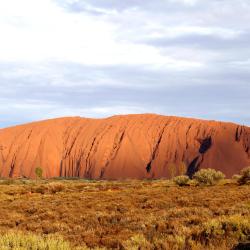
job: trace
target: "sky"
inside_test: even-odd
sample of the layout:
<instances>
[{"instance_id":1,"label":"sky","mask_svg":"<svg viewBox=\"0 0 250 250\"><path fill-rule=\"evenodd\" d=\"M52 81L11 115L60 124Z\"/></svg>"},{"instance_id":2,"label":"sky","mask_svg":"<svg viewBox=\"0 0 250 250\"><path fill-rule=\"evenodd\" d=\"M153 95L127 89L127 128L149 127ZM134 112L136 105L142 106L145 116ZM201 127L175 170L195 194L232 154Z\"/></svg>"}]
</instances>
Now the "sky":
<instances>
[{"instance_id":1,"label":"sky","mask_svg":"<svg viewBox=\"0 0 250 250\"><path fill-rule=\"evenodd\" d=\"M0 128L37 120L68 116L77 116L99 118L120 114L141 113L152 113L226 121L250 125L250 0L129 0L123 1L109 0L0 0Z\"/></svg>"}]
</instances>

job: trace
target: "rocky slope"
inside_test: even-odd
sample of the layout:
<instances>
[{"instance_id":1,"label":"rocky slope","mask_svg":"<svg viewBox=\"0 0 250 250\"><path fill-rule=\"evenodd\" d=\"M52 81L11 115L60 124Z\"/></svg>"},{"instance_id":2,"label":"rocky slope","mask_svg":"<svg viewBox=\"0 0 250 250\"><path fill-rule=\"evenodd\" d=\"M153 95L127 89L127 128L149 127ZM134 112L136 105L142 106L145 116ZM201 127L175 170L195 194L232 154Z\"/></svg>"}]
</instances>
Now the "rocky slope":
<instances>
[{"instance_id":1,"label":"rocky slope","mask_svg":"<svg viewBox=\"0 0 250 250\"><path fill-rule=\"evenodd\" d=\"M250 127L227 123L147 114L139 115L114 116L106 119L88 119L77 117L55 119L28 124L0 130L0 177L35 177L35 168L39 166L43 168L44 177L65 176L76 176L99 179L138 178L152 178L169 177L174 172L178 173L178 169L181 163L185 162L188 174L191 174L200 168L214 168L222 171L228 176L238 173L240 169L250 164Z\"/></svg>"}]
</instances>

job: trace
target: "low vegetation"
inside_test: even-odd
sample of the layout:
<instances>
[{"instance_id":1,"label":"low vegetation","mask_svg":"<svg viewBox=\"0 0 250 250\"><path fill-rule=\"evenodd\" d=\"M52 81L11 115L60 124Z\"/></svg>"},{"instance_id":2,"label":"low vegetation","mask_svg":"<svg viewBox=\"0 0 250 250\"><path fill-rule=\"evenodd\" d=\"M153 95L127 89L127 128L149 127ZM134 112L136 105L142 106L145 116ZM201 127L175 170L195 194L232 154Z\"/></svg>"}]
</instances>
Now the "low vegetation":
<instances>
[{"instance_id":1,"label":"low vegetation","mask_svg":"<svg viewBox=\"0 0 250 250\"><path fill-rule=\"evenodd\" d=\"M206 174L201 170L195 179L191 180L186 176L179 176L171 180L161 180L95 181L76 179L72 180L58 179L44 180L46 179L30 180L26 179L14 180L5 179L0 181L0 249L31 250L49 250L60 249L64 250L107 249L177 249L181 250L188 249L193 250L208 249L231 249L240 243L250 240L250 185L239 185L238 179L223 181L218 185L214 184L224 176L209 170L212 176ZM246 171L242 171L241 176L245 176Z\"/></svg>"},{"instance_id":2,"label":"low vegetation","mask_svg":"<svg viewBox=\"0 0 250 250\"><path fill-rule=\"evenodd\" d=\"M58 250L58 249L63 250L70 250L71 248L70 244L62 239L62 237L48 235L42 236L37 235L29 233L25 233L19 232L11 231L6 233L4 233L0 235L0 242L1 250L7 250L11 249L18 250Z\"/></svg>"},{"instance_id":3,"label":"low vegetation","mask_svg":"<svg viewBox=\"0 0 250 250\"><path fill-rule=\"evenodd\" d=\"M240 175L238 179L239 184L243 185L246 184L250 184L250 167L245 167L247 168L242 169L240 173Z\"/></svg>"},{"instance_id":4,"label":"low vegetation","mask_svg":"<svg viewBox=\"0 0 250 250\"><path fill-rule=\"evenodd\" d=\"M193 177L200 185L213 185L217 183L221 180L225 178L225 176L222 172L218 171L217 171L213 169L207 168L209 169L202 169L195 173Z\"/></svg>"},{"instance_id":5,"label":"low vegetation","mask_svg":"<svg viewBox=\"0 0 250 250\"><path fill-rule=\"evenodd\" d=\"M175 176L177 177L173 178L173 181L179 186L184 186L188 185L188 183L190 180L188 176L184 175L179 175L181 176Z\"/></svg>"},{"instance_id":6,"label":"low vegetation","mask_svg":"<svg viewBox=\"0 0 250 250\"><path fill-rule=\"evenodd\" d=\"M36 178L41 179L43 176L43 169L41 167L37 167L36 166L35 171Z\"/></svg>"}]
</instances>

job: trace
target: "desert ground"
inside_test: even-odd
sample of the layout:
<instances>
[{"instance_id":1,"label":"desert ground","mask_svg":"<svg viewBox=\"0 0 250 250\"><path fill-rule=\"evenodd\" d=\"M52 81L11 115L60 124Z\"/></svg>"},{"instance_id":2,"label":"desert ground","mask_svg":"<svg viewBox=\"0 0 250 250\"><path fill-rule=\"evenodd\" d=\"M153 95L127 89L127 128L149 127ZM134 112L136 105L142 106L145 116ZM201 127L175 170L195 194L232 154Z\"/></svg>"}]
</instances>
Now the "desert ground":
<instances>
[{"instance_id":1,"label":"desert ground","mask_svg":"<svg viewBox=\"0 0 250 250\"><path fill-rule=\"evenodd\" d=\"M142 180L106 181L94 181L79 179L62 179L36 180L22 179L16 180L3 178L0 182L0 241L1 249L82 249L231 249L235 248L241 242L245 242L250 239L250 185L239 185L236 180L223 180L213 186L198 186L191 182L189 186L179 186L169 180ZM49 248L37 247L40 243ZM31 243L30 248L26 246L27 242ZM27 247L22 248L22 244Z\"/></svg>"}]
</instances>

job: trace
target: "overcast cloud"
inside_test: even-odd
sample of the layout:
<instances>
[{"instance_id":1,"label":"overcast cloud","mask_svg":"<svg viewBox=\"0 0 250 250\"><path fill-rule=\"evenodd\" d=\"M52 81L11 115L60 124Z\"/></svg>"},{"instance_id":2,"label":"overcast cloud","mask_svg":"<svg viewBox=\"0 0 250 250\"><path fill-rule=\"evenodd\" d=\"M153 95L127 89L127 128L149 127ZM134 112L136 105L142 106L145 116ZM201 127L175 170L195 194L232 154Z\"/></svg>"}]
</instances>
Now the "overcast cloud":
<instances>
[{"instance_id":1,"label":"overcast cloud","mask_svg":"<svg viewBox=\"0 0 250 250\"><path fill-rule=\"evenodd\" d=\"M229 121L250 125L250 0L128 0L124 1L110 0L0 0L0 128L30 121L64 116L103 117L117 114L138 113L154 113Z\"/></svg>"}]
</instances>

